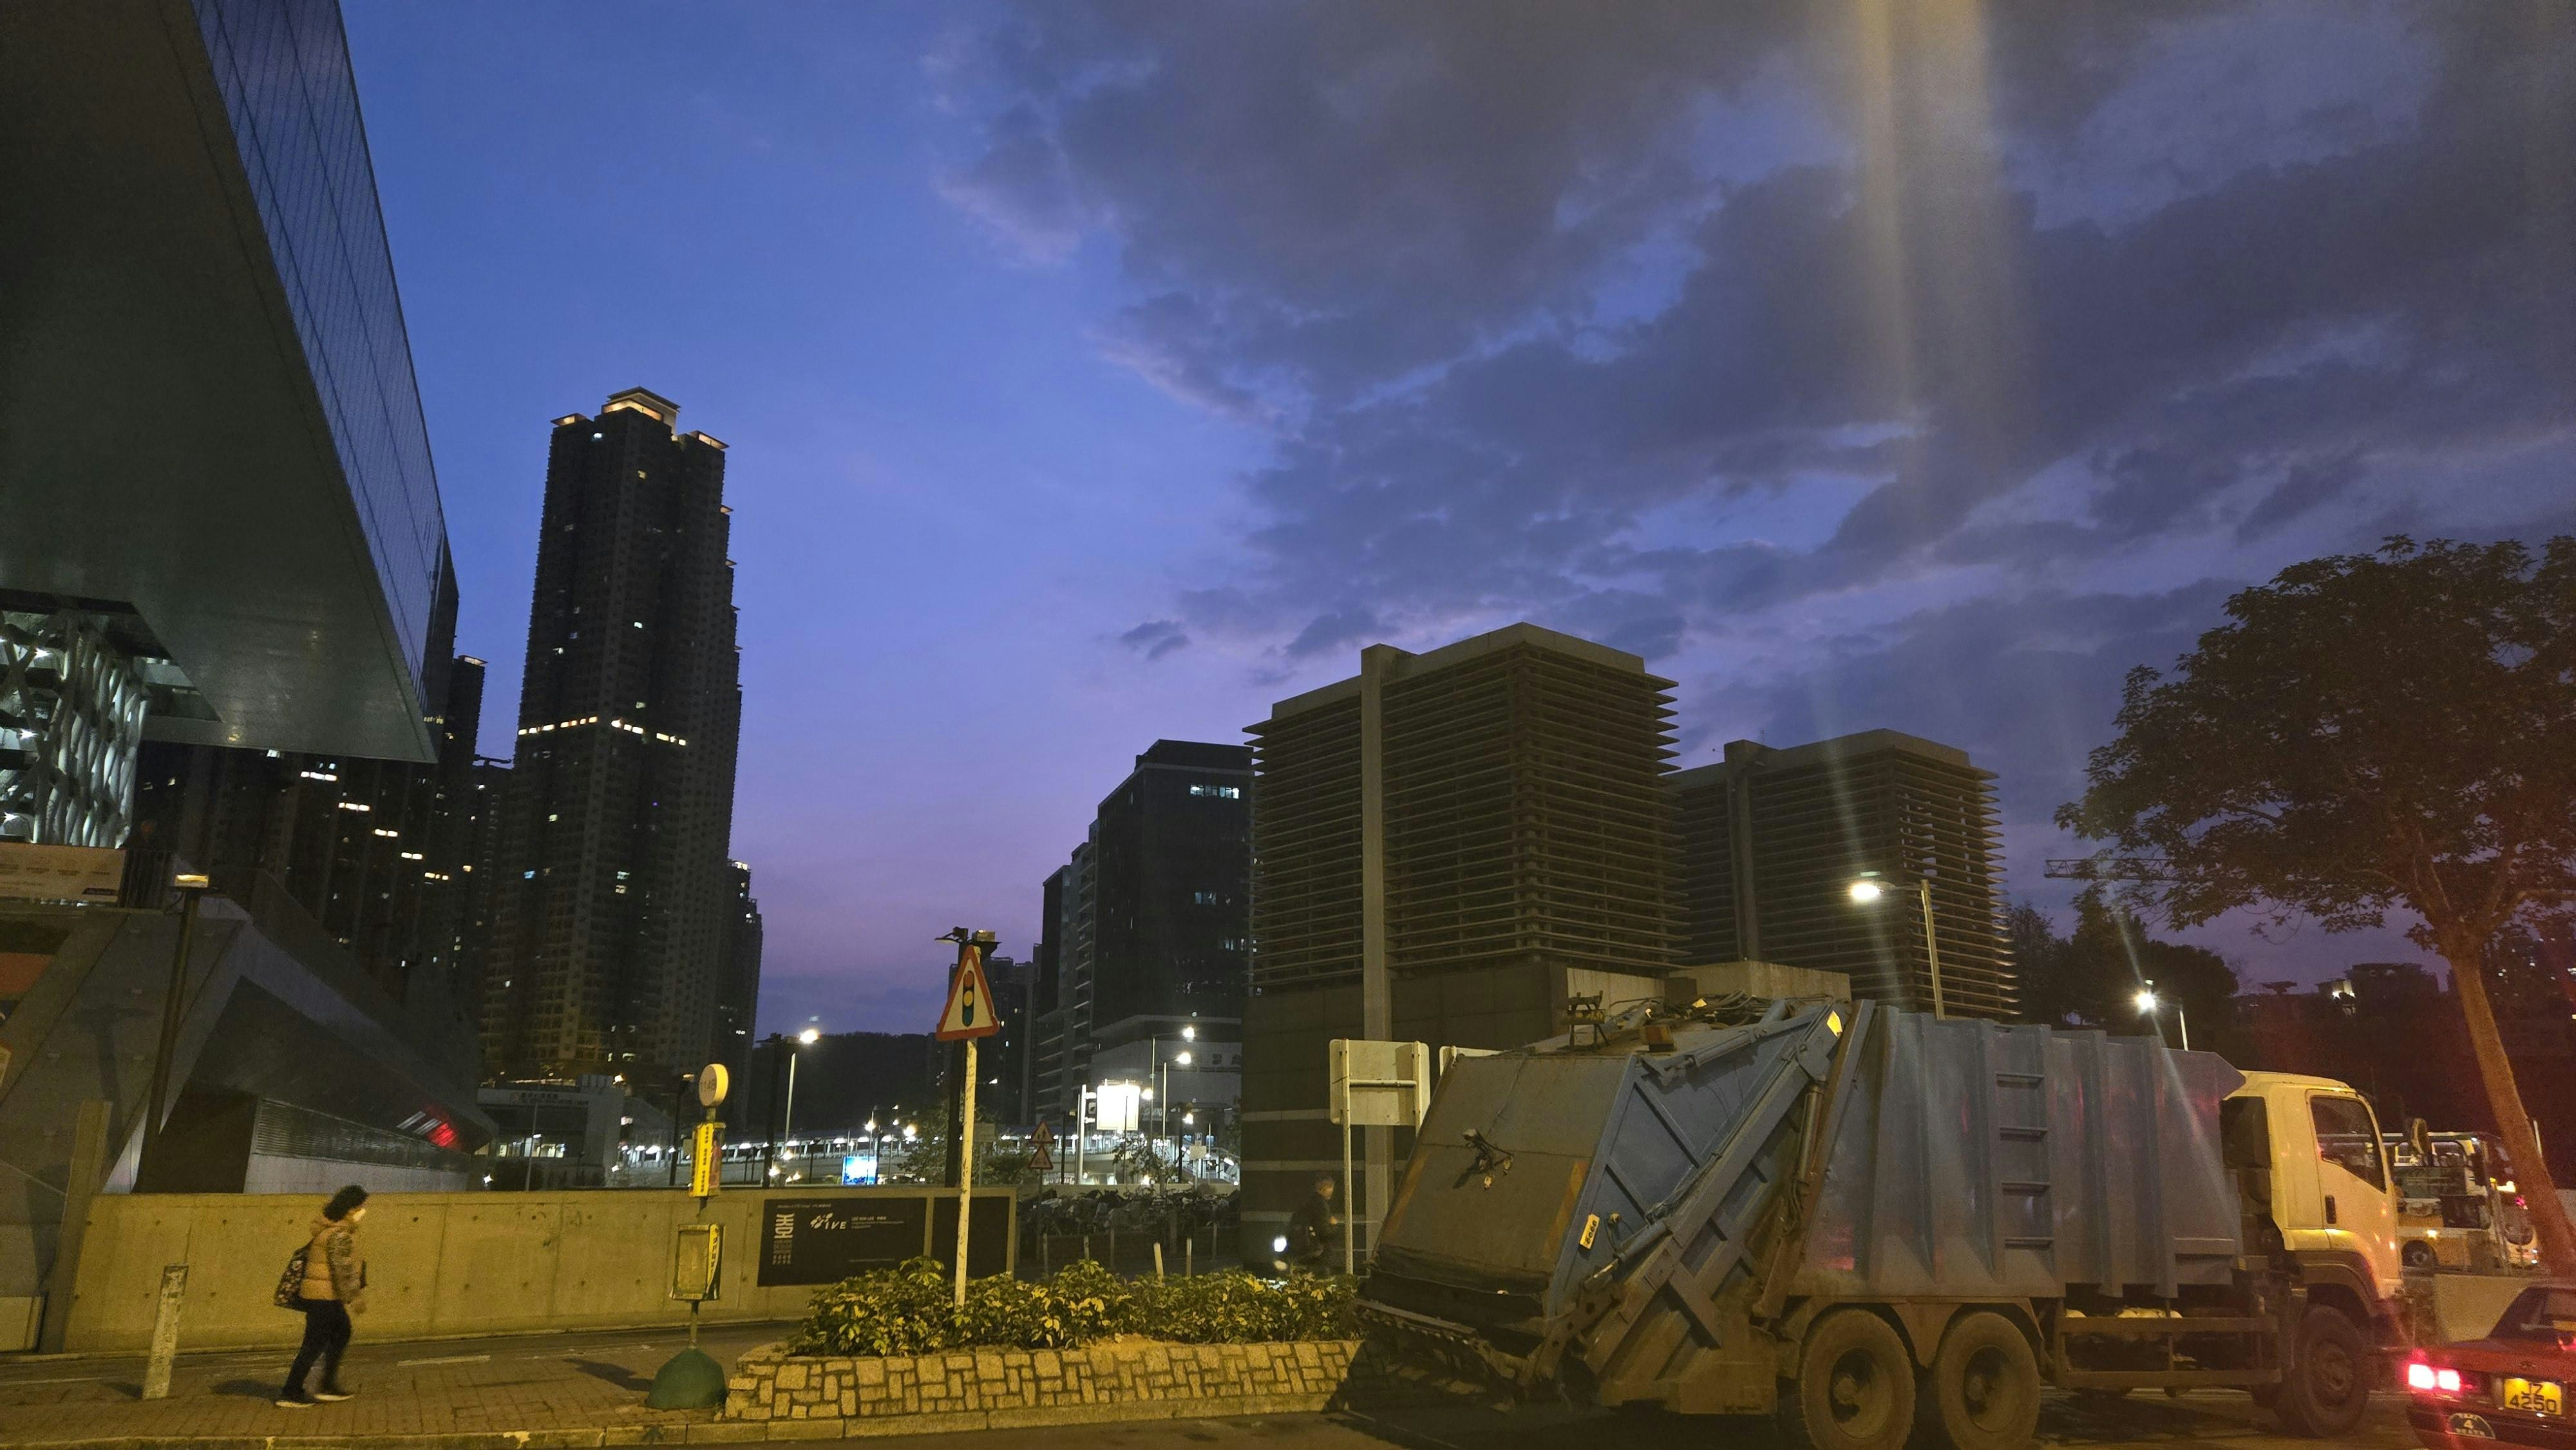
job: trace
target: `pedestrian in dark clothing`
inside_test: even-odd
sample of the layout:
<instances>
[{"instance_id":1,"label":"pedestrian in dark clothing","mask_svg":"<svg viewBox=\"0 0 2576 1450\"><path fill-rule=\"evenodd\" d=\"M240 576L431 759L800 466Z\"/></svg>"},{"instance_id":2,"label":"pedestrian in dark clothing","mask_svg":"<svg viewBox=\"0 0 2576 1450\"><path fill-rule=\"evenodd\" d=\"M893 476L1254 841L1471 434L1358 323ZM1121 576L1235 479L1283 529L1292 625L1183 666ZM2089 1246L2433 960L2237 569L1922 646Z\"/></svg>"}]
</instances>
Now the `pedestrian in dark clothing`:
<instances>
[{"instance_id":1,"label":"pedestrian in dark clothing","mask_svg":"<svg viewBox=\"0 0 2576 1450\"><path fill-rule=\"evenodd\" d=\"M367 1191L353 1183L337 1192L314 1223L306 1252L304 1274L293 1304L306 1316L302 1342L276 1405L306 1409L318 1401L344 1401L354 1393L340 1385L338 1370L353 1331L351 1314L365 1312L365 1265L356 1248L356 1229L366 1212ZM308 1396L304 1383L318 1359L321 1369L321 1385Z\"/></svg>"},{"instance_id":2,"label":"pedestrian in dark clothing","mask_svg":"<svg viewBox=\"0 0 2576 1450\"><path fill-rule=\"evenodd\" d=\"M1315 1273L1326 1273L1332 1237L1342 1222L1332 1207L1337 1181L1327 1173L1316 1178L1310 1198L1297 1209L1290 1220L1288 1236L1291 1266Z\"/></svg>"}]
</instances>

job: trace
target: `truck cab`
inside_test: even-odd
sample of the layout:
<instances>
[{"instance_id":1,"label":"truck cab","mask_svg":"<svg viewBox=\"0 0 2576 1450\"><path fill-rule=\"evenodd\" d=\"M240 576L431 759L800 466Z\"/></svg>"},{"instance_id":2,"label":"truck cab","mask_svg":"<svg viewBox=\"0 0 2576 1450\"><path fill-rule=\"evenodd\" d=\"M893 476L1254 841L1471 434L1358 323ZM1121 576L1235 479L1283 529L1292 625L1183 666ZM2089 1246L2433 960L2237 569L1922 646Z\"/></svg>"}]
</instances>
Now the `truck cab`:
<instances>
[{"instance_id":1,"label":"truck cab","mask_svg":"<svg viewBox=\"0 0 2576 1450\"><path fill-rule=\"evenodd\" d=\"M2393 1301L2402 1289L2403 1264L2392 1169L2380 1129L2369 1103L2350 1085L2331 1079L2273 1072L2250 1072L2221 1108L2230 1164L2245 1181L2249 1199L2265 1210L2284 1250L2321 1269L2338 1263L2350 1269L2356 1292L2368 1288L2364 1304ZM2260 1175L2246 1172L2260 1162Z\"/></svg>"}]
</instances>

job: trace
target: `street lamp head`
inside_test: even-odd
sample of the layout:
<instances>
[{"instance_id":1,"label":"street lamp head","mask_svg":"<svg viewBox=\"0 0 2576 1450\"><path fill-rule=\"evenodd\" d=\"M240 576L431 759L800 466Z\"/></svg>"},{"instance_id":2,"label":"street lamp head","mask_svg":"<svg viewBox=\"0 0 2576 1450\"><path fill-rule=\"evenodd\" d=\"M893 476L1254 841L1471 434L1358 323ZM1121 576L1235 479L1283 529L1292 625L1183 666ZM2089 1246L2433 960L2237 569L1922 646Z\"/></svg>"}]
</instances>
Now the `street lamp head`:
<instances>
[{"instance_id":1,"label":"street lamp head","mask_svg":"<svg viewBox=\"0 0 2576 1450\"><path fill-rule=\"evenodd\" d=\"M903 1136L908 1140L914 1139L917 1135L917 1129L916 1125L910 1124L905 1124L903 1131Z\"/></svg>"},{"instance_id":2,"label":"street lamp head","mask_svg":"<svg viewBox=\"0 0 2576 1450\"><path fill-rule=\"evenodd\" d=\"M810 1026L799 1032L797 1039L802 1044L810 1045L818 1041L821 1035L819 1028Z\"/></svg>"},{"instance_id":3,"label":"street lamp head","mask_svg":"<svg viewBox=\"0 0 2576 1450\"><path fill-rule=\"evenodd\" d=\"M1185 1051L1175 1055L1174 1064L1181 1067L1189 1067L1192 1062L1192 1054Z\"/></svg>"},{"instance_id":4,"label":"street lamp head","mask_svg":"<svg viewBox=\"0 0 2576 1450\"><path fill-rule=\"evenodd\" d=\"M878 1130L878 1121L872 1117L866 1124L866 1131L874 1135Z\"/></svg>"},{"instance_id":5,"label":"street lamp head","mask_svg":"<svg viewBox=\"0 0 2576 1450\"><path fill-rule=\"evenodd\" d=\"M1876 879L1863 878L1853 881L1848 889L1850 900L1858 904L1869 904L1878 901L1884 895L1884 888Z\"/></svg>"},{"instance_id":6,"label":"street lamp head","mask_svg":"<svg viewBox=\"0 0 2576 1450\"><path fill-rule=\"evenodd\" d=\"M2151 989L2142 989L2135 994L2133 1001L2140 1014L2153 1014L2158 1007L2158 998Z\"/></svg>"},{"instance_id":7,"label":"street lamp head","mask_svg":"<svg viewBox=\"0 0 2576 1450\"><path fill-rule=\"evenodd\" d=\"M1181 1035L1185 1041L1195 1041L1195 1025L1184 1025Z\"/></svg>"}]
</instances>

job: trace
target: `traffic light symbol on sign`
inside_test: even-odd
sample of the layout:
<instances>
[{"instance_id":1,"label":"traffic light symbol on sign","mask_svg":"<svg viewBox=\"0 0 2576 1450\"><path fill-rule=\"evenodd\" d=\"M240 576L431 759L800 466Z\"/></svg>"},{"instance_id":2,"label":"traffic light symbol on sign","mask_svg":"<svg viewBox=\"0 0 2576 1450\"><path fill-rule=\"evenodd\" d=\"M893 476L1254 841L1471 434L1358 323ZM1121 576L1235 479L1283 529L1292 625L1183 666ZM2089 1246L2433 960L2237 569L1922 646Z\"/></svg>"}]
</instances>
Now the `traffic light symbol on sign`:
<instances>
[{"instance_id":1,"label":"traffic light symbol on sign","mask_svg":"<svg viewBox=\"0 0 2576 1450\"><path fill-rule=\"evenodd\" d=\"M990 1035L1000 1030L1001 1023L990 1007L991 991L983 968L981 951L970 944L962 950L944 1009L934 1036L937 1040L950 1041Z\"/></svg>"}]
</instances>

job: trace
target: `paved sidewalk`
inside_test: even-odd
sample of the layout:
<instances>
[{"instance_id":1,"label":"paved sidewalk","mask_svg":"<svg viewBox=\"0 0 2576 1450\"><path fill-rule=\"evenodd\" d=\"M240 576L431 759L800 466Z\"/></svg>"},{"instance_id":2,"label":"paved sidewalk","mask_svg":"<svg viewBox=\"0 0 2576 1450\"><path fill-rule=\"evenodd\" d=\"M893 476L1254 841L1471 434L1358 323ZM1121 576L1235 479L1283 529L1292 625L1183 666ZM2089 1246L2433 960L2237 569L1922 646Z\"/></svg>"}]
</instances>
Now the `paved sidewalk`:
<instances>
[{"instance_id":1,"label":"paved sidewalk","mask_svg":"<svg viewBox=\"0 0 2576 1450\"><path fill-rule=\"evenodd\" d=\"M343 1366L343 1380L359 1394L351 1400L301 1410L272 1405L291 1352L221 1351L179 1357L169 1398L146 1402L138 1397L144 1362L138 1357L0 1358L0 1445L17 1446L103 1441L245 1440L272 1437L347 1437L355 1442L400 1436L478 1436L540 1431L533 1444L565 1441L623 1443L686 1440L690 1425L714 1421L714 1411L653 1411L642 1406L654 1371L686 1342L684 1331L662 1330L369 1344L361 1318L358 1339ZM732 1326L704 1330L700 1346L727 1368L742 1351L783 1337L785 1325Z\"/></svg>"}]
</instances>

